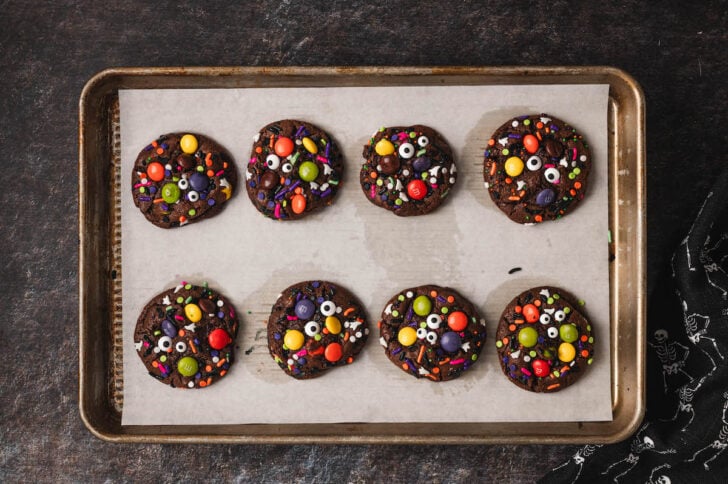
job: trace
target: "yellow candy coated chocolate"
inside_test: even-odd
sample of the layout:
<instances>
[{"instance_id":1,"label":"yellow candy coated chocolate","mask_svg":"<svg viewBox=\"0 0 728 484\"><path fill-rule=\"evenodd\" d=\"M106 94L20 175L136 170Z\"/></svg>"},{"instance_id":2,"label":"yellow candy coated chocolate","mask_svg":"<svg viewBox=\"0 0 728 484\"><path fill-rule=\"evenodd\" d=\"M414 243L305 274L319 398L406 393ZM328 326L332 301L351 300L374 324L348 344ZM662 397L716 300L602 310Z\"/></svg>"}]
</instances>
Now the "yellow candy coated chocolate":
<instances>
[{"instance_id":1,"label":"yellow candy coated chocolate","mask_svg":"<svg viewBox=\"0 0 728 484\"><path fill-rule=\"evenodd\" d=\"M330 333L335 335L340 333L342 328L340 320L334 316L328 316L325 321L325 327Z\"/></svg>"},{"instance_id":2,"label":"yellow candy coated chocolate","mask_svg":"<svg viewBox=\"0 0 728 484\"><path fill-rule=\"evenodd\" d=\"M185 134L180 140L180 147L184 153L189 154L194 154L197 150L198 146L198 142L197 138L193 135L189 134Z\"/></svg>"},{"instance_id":3,"label":"yellow candy coated chocolate","mask_svg":"<svg viewBox=\"0 0 728 484\"><path fill-rule=\"evenodd\" d=\"M559 345L558 352L559 361L560 360L566 363L570 362L574 359L576 355L576 351L573 345L569 343L564 342Z\"/></svg>"},{"instance_id":4,"label":"yellow candy coated chocolate","mask_svg":"<svg viewBox=\"0 0 728 484\"><path fill-rule=\"evenodd\" d=\"M318 148L316 144L312 139L308 137L304 137L302 140L302 143L305 149L309 152L313 154L315 154L318 152Z\"/></svg>"},{"instance_id":5,"label":"yellow candy coated chocolate","mask_svg":"<svg viewBox=\"0 0 728 484\"><path fill-rule=\"evenodd\" d=\"M202 317L202 312L200 308L197 304L192 303L185 305L184 309L187 319L194 323L199 322Z\"/></svg>"},{"instance_id":6,"label":"yellow candy coated chocolate","mask_svg":"<svg viewBox=\"0 0 728 484\"><path fill-rule=\"evenodd\" d=\"M376 153L381 156L385 156L394 153L395 149L393 144L389 140L385 139L381 139L376 143L375 148Z\"/></svg>"},{"instance_id":7,"label":"yellow candy coated chocolate","mask_svg":"<svg viewBox=\"0 0 728 484\"><path fill-rule=\"evenodd\" d=\"M505 162L504 167L506 172L509 176L514 177L519 176L523 172L524 166L524 162L518 157L514 156L509 158Z\"/></svg>"},{"instance_id":8,"label":"yellow candy coated chocolate","mask_svg":"<svg viewBox=\"0 0 728 484\"><path fill-rule=\"evenodd\" d=\"M400 329L397 337L400 344L404 346L410 346L416 342L417 338L416 332L414 328L407 326Z\"/></svg>"},{"instance_id":9,"label":"yellow candy coated chocolate","mask_svg":"<svg viewBox=\"0 0 728 484\"><path fill-rule=\"evenodd\" d=\"M285 333L284 339L284 343L289 350L295 351L301 348L304 344L304 337L303 333L297 330L290 330Z\"/></svg>"}]
</instances>

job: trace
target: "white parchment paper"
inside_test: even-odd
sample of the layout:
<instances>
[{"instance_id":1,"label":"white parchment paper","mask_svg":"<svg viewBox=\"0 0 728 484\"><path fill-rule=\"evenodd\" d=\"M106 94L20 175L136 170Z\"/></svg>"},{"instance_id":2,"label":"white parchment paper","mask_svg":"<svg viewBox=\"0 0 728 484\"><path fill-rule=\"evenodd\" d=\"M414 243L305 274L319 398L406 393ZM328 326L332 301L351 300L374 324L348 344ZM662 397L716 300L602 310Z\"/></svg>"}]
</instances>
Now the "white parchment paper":
<instances>
[{"instance_id":1,"label":"white parchment paper","mask_svg":"<svg viewBox=\"0 0 728 484\"><path fill-rule=\"evenodd\" d=\"M219 424L248 423L559 421L611 420L609 332L607 117L608 85L551 85L547 86L457 86L217 89L205 90L121 90L123 338L124 388L122 424ZM133 163L139 151L159 135L177 131L194 131L213 137L234 155L242 184L254 135L268 122L287 118L306 120L326 129L342 147L346 165L345 181L334 205L299 222L283 223L264 218L249 202L243 184L219 216L178 229L165 230L149 224L133 204L129 182ZM512 116L543 112L564 119L584 134L590 144L594 163L587 197L579 208L564 219L535 226L515 225L492 204L482 181L482 154L493 131ZM194 390L173 389L150 377L134 348L133 333L137 317L149 298L183 280L199 284L206 281L233 301L241 318L237 359L227 376L209 388ZM527 288L543 284L559 286L582 298L596 334L595 363L578 383L556 394L535 394L517 388L501 373L493 337L500 313L512 297ZM477 364L454 381L437 383L413 378L390 363L381 347L376 326L385 302L403 288L428 283L454 287L477 305L487 320L488 340ZM369 313L371 334L367 345L356 363L333 370L314 380L298 381L283 373L267 352L265 327L270 308L283 288L309 278L328 280L344 285L358 296ZM397 217L367 202L358 183L362 147L380 125L428 124L441 132L453 147L459 171L458 181L446 203L431 215L406 218Z\"/></svg>"}]
</instances>

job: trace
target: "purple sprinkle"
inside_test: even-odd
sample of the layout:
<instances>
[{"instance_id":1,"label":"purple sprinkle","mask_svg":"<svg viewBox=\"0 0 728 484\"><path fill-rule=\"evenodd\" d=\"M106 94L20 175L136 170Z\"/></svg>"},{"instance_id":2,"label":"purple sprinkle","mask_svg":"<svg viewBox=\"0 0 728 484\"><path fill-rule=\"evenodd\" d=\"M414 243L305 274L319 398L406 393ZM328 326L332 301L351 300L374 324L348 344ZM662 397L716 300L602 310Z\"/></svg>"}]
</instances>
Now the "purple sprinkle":
<instances>
[{"instance_id":1,"label":"purple sprinkle","mask_svg":"<svg viewBox=\"0 0 728 484\"><path fill-rule=\"evenodd\" d=\"M149 188L149 192L153 194L156 193L157 189L155 186L150 186Z\"/></svg>"},{"instance_id":2,"label":"purple sprinkle","mask_svg":"<svg viewBox=\"0 0 728 484\"><path fill-rule=\"evenodd\" d=\"M280 333L274 333L274 339L276 340L280 340L281 338L281 337Z\"/></svg>"},{"instance_id":3,"label":"purple sprinkle","mask_svg":"<svg viewBox=\"0 0 728 484\"><path fill-rule=\"evenodd\" d=\"M275 203L273 201L269 201L267 204L267 208L269 209L273 209L275 207Z\"/></svg>"},{"instance_id":4,"label":"purple sprinkle","mask_svg":"<svg viewBox=\"0 0 728 484\"><path fill-rule=\"evenodd\" d=\"M214 357L219 356L219 352L216 350L211 350L210 353L211 356Z\"/></svg>"},{"instance_id":5,"label":"purple sprinkle","mask_svg":"<svg viewBox=\"0 0 728 484\"><path fill-rule=\"evenodd\" d=\"M331 143L330 142L326 144L325 153L325 157L328 158L329 158L330 150Z\"/></svg>"},{"instance_id":6,"label":"purple sprinkle","mask_svg":"<svg viewBox=\"0 0 728 484\"><path fill-rule=\"evenodd\" d=\"M520 139L522 136L520 134L514 133L509 133L508 136L508 138L513 138Z\"/></svg>"},{"instance_id":7,"label":"purple sprinkle","mask_svg":"<svg viewBox=\"0 0 728 484\"><path fill-rule=\"evenodd\" d=\"M490 150L485 150L484 152L484 156L487 157L489 156Z\"/></svg>"},{"instance_id":8,"label":"purple sprinkle","mask_svg":"<svg viewBox=\"0 0 728 484\"><path fill-rule=\"evenodd\" d=\"M324 198L330 195L332 191L330 188L320 194L320 197L323 198Z\"/></svg>"},{"instance_id":9,"label":"purple sprinkle","mask_svg":"<svg viewBox=\"0 0 728 484\"><path fill-rule=\"evenodd\" d=\"M313 286L311 287L318 288L320 286L320 282L318 281L313 281L311 285Z\"/></svg>"},{"instance_id":10,"label":"purple sprinkle","mask_svg":"<svg viewBox=\"0 0 728 484\"><path fill-rule=\"evenodd\" d=\"M400 347L396 347L391 353L392 355L396 355L402 351L402 348Z\"/></svg>"},{"instance_id":11,"label":"purple sprinkle","mask_svg":"<svg viewBox=\"0 0 728 484\"><path fill-rule=\"evenodd\" d=\"M255 181L251 180L249 183L249 185L251 188L255 188L256 184Z\"/></svg>"},{"instance_id":12,"label":"purple sprinkle","mask_svg":"<svg viewBox=\"0 0 728 484\"><path fill-rule=\"evenodd\" d=\"M153 145L149 145L143 150L147 151L151 151L153 147L151 146Z\"/></svg>"},{"instance_id":13,"label":"purple sprinkle","mask_svg":"<svg viewBox=\"0 0 728 484\"><path fill-rule=\"evenodd\" d=\"M442 303L448 302L447 301L443 296L439 295L438 294L437 299L438 301Z\"/></svg>"},{"instance_id":14,"label":"purple sprinkle","mask_svg":"<svg viewBox=\"0 0 728 484\"><path fill-rule=\"evenodd\" d=\"M217 317L221 319L222 319L226 316L225 315L223 311L219 311L217 314Z\"/></svg>"},{"instance_id":15,"label":"purple sprinkle","mask_svg":"<svg viewBox=\"0 0 728 484\"><path fill-rule=\"evenodd\" d=\"M229 363L226 363L222 365L222 368L225 370L229 369L230 366Z\"/></svg>"},{"instance_id":16,"label":"purple sprinkle","mask_svg":"<svg viewBox=\"0 0 728 484\"><path fill-rule=\"evenodd\" d=\"M412 361L408 359L405 359L405 362L409 365L410 369L414 372L416 367Z\"/></svg>"},{"instance_id":17,"label":"purple sprinkle","mask_svg":"<svg viewBox=\"0 0 728 484\"><path fill-rule=\"evenodd\" d=\"M140 196L139 199L140 201L147 202L152 200L151 197L144 196Z\"/></svg>"},{"instance_id":18,"label":"purple sprinkle","mask_svg":"<svg viewBox=\"0 0 728 484\"><path fill-rule=\"evenodd\" d=\"M169 148L169 145L166 143L162 143L161 145L164 150L165 148L165 150Z\"/></svg>"},{"instance_id":19,"label":"purple sprinkle","mask_svg":"<svg viewBox=\"0 0 728 484\"><path fill-rule=\"evenodd\" d=\"M205 192L200 192L199 195L200 199L204 200L207 199L208 194Z\"/></svg>"},{"instance_id":20,"label":"purple sprinkle","mask_svg":"<svg viewBox=\"0 0 728 484\"><path fill-rule=\"evenodd\" d=\"M392 140L390 141L397 141L399 138L397 134L393 134L395 135L392 135L390 139Z\"/></svg>"},{"instance_id":21,"label":"purple sprinkle","mask_svg":"<svg viewBox=\"0 0 728 484\"><path fill-rule=\"evenodd\" d=\"M288 191L288 189L283 189L279 191L274 197L275 200L279 200L285 196L285 195Z\"/></svg>"},{"instance_id":22,"label":"purple sprinkle","mask_svg":"<svg viewBox=\"0 0 728 484\"><path fill-rule=\"evenodd\" d=\"M259 192L258 195L258 199L262 201L263 200L265 199L265 193L263 192Z\"/></svg>"},{"instance_id":23,"label":"purple sprinkle","mask_svg":"<svg viewBox=\"0 0 728 484\"><path fill-rule=\"evenodd\" d=\"M384 194L381 196L381 200L383 201L386 201L388 198L386 194Z\"/></svg>"},{"instance_id":24,"label":"purple sprinkle","mask_svg":"<svg viewBox=\"0 0 728 484\"><path fill-rule=\"evenodd\" d=\"M297 137L301 134L305 127L302 124L298 129L295 135L295 137Z\"/></svg>"},{"instance_id":25,"label":"purple sprinkle","mask_svg":"<svg viewBox=\"0 0 728 484\"><path fill-rule=\"evenodd\" d=\"M286 178L284 183L286 186L290 185L291 181L291 179L290 178Z\"/></svg>"},{"instance_id":26,"label":"purple sprinkle","mask_svg":"<svg viewBox=\"0 0 728 484\"><path fill-rule=\"evenodd\" d=\"M300 185L301 181L302 180L296 180L289 188L289 190L293 190Z\"/></svg>"},{"instance_id":27,"label":"purple sprinkle","mask_svg":"<svg viewBox=\"0 0 728 484\"><path fill-rule=\"evenodd\" d=\"M197 380L201 379L202 376L201 373L198 372L195 376L196 381Z\"/></svg>"},{"instance_id":28,"label":"purple sprinkle","mask_svg":"<svg viewBox=\"0 0 728 484\"><path fill-rule=\"evenodd\" d=\"M194 341L195 344L198 345L201 343L199 341L198 338L195 338Z\"/></svg>"},{"instance_id":29,"label":"purple sprinkle","mask_svg":"<svg viewBox=\"0 0 728 484\"><path fill-rule=\"evenodd\" d=\"M316 300L318 304L319 304L323 303L325 299L322 297L318 297Z\"/></svg>"},{"instance_id":30,"label":"purple sprinkle","mask_svg":"<svg viewBox=\"0 0 728 484\"><path fill-rule=\"evenodd\" d=\"M558 126L554 125L556 124L551 124L550 127L552 131L558 131Z\"/></svg>"},{"instance_id":31,"label":"purple sprinkle","mask_svg":"<svg viewBox=\"0 0 728 484\"><path fill-rule=\"evenodd\" d=\"M303 296L304 295L300 292L299 291L296 295L296 302L300 301L300 300Z\"/></svg>"},{"instance_id":32,"label":"purple sprinkle","mask_svg":"<svg viewBox=\"0 0 728 484\"><path fill-rule=\"evenodd\" d=\"M306 363L306 359L304 358L299 358L298 363L301 365L305 365Z\"/></svg>"},{"instance_id":33,"label":"purple sprinkle","mask_svg":"<svg viewBox=\"0 0 728 484\"><path fill-rule=\"evenodd\" d=\"M161 203L161 207L160 208L164 211L169 211L169 207L168 204L164 203Z\"/></svg>"},{"instance_id":34,"label":"purple sprinkle","mask_svg":"<svg viewBox=\"0 0 728 484\"><path fill-rule=\"evenodd\" d=\"M213 198L209 198L211 199L208 199L208 205L210 206L214 206L216 202L215 201Z\"/></svg>"}]
</instances>

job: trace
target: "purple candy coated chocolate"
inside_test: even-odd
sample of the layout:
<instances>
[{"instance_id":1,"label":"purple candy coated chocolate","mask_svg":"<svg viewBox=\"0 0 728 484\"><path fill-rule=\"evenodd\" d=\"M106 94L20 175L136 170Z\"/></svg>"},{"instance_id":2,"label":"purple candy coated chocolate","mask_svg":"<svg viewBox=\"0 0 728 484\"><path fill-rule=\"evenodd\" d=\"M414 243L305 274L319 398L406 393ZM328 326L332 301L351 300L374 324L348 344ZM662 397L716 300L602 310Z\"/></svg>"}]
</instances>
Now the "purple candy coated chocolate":
<instances>
[{"instance_id":1,"label":"purple candy coated chocolate","mask_svg":"<svg viewBox=\"0 0 728 484\"><path fill-rule=\"evenodd\" d=\"M547 206L554 202L555 198L555 192L550 189L544 189L537 194L536 199L536 204L540 206Z\"/></svg>"},{"instance_id":2,"label":"purple candy coated chocolate","mask_svg":"<svg viewBox=\"0 0 728 484\"><path fill-rule=\"evenodd\" d=\"M315 312L315 305L311 300L307 299L302 299L295 305L295 312L296 316L300 319L307 319L311 317Z\"/></svg>"},{"instance_id":3,"label":"purple candy coated chocolate","mask_svg":"<svg viewBox=\"0 0 728 484\"><path fill-rule=\"evenodd\" d=\"M415 159L413 163L413 167L416 171L421 172L428 170L431 166L431 162L430 158L426 157L422 156L424 157L419 157Z\"/></svg>"},{"instance_id":4,"label":"purple candy coated chocolate","mask_svg":"<svg viewBox=\"0 0 728 484\"><path fill-rule=\"evenodd\" d=\"M461 344L461 338L457 333L452 331L448 331L442 335L440 342L440 346L448 353L454 353L460 348Z\"/></svg>"},{"instance_id":5,"label":"purple candy coated chocolate","mask_svg":"<svg viewBox=\"0 0 728 484\"><path fill-rule=\"evenodd\" d=\"M173 337L177 335L177 328L171 321L164 319L161 324L161 328L164 334L169 337Z\"/></svg>"},{"instance_id":6,"label":"purple candy coated chocolate","mask_svg":"<svg viewBox=\"0 0 728 484\"><path fill-rule=\"evenodd\" d=\"M189 181L190 185L194 191L202 191L206 190L209 184L209 178L204 174L199 172L195 172L190 176Z\"/></svg>"}]
</instances>

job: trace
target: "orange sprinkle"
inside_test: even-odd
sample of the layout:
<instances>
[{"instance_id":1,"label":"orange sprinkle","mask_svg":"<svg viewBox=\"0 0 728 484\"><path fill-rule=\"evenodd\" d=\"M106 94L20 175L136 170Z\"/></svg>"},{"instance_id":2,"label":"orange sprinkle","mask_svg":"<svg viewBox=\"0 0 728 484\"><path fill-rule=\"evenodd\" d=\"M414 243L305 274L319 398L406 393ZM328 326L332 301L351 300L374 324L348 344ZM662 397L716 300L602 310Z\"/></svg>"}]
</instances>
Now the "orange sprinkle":
<instances>
[{"instance_id":1,"label":"orange sprinkle","mask_svg":"<svg viewBox=\"0 0 728 484\"><path fill-rule=\"evenodd\" d=\"M216 367L221 367L226 361L226 360L224 357L217 362Z\"/></svg>"},{"instance_id":2,"label":"orange sprinkle","mask_svg":"<svg viewBox=\"0 0 728 484\"><path fill-rule=\"evenodd\" d=\"M497 168L495 163L491 163L490 174L490 176L493 176L496 172L496 170Z\"/></svg>"},{"instance_id":3,"label":"orange sprinkle","mask_svg":"<svg viewBox=\"0 0 728 484\"><path fill-rule=\"evenodd\" d=\"M157 147L156 153L160 155L164 153L164 149L160 147L158 149Z\"/></svg>"},{"instance_id":4,"label":"orange sprinkle","mask_svg":"<svg viewBox=\"0 0 728 484\"><path fill-rule=\"evenodd\" d=\"M525 190L521 190L518 195L519 195L519 198L522 198L525 194L526 193Z\"/></svg>"},{"instance_id":5,"label":"orange sprinkle","mask_svg":"<svg viewBox=\"0 0 728 484\"><path fill-rule=\"evenodd\" d=\"M509 195L508 200L512 201L516 201L520 200L520 197L516 196L510 196Z\"/></svg>"},{"instance_id":6,"label":"orange sprinkle","mask_svg":"<svg viewBox=\"0 0 728 484\"><path fill-rule=\"evenodd\" d=\"M158 363L155 359L153 362L152 360L152 366L156 368L158 367Z\"/></svg>"},{"instance_id":7,"label":"orange sprinkle","mask_svg":"<svg viewBox=\"0 0 728 484\"><path fill-rule=\"evenodd\" d=\"M434 381L438 381L436 377L430 374L427 374L426 377L429 378Z\"/></svg>"},{"instance_id":8,"label":"orange sprinkle","mask_svg":"<svg viewBox=\"0 0 728 484\"><path fill-rule=\"evenodd\" d=\"M560 385L559 383L555 383L555 384L550 385L545 388L548 390L550 390L559 387Z\"/></svg>"},{"instance_id":9,"label":"orange sprinkle","mask_svg":"<svg viewBox=\"0 0 728 484\"><path fill-rule=\"evenodd\" d=\"M434 374L438 374L440 371L438 367L435 367L430 371Z\"/></svg>"},{"instance_id":10,"label":"orange sprinkle","mask_svg":"<svg viewBox=\"0 0 728 484\"><path fill-rule=\"evenodd\" d=\"M437 297L437 291L433 290L430 292L430 296L434 298Z\"/></svg>"},{"instance_id":11,"label":"orange sprinkle","mask_svg":"<svg viewBox=\"0 0 728 484\"><path fill-rule=\"evenodd\" d=\"M370 176L372 179L376 179L378 176L378 174L374 171L373 170L370 174Z\"/></svg>"},{"instance_id":12,"label":"orange sprinkle","mask_svg":"<svg viewBox=\"0 0 728 484\"><path fill-rule=\"evenodd\" d=\"M490 139L488 142L488 146L494 146L495 142L495 140L494 139Z\"/></svg>"},{"instance_id":13,"label":"orange sprinkle","mask_svg":"<svg viewBox=\"0 0 728 484\"><path fill-rule=\"evenodd\" d=\"M581 337L581 341L584 342L585 342L589 339L588 338L586 335L582 335Z\"/></svg>"},{"instance_id":14,"label":"orange sprinkle","mask_svg":"<svg viewBox=\"0 0 728 484\"><path fill-rule=\"evenodd\" d=\"M381 328L382 321L381 320L377 322L377 327L380 328Z\"/></svg>"},{"instance_id":15,"label":"orange sprinkle","mask_svg":"<svg viewBox=\"0 0 728 484\"><path fill-rule=\"evenodd\" d=\"M569 371L571 369L567 366L565 366L561 368L560 371L562 373Z\"/></svg>"},{"instance_id":16,"label":"orange sprinkle","mask_svg":"<svg viewBox=\"0 0 728 484\"><path fill-rule=\"evenodd\" d=\"M509 330L511 331L515 331L516 327L515 324L511 324L510 326L509 324Z\"/></svg>"},{"instance_id":17,"label":"orange sprinkle","mask_svg":"<svg viewBox=\"0 0 728 484\"><path fill-rule=\"evenodd\" d=\"M280 179L280 184L283 185L285 184L285 179L286 178L282 177Z\"/></svg>"},{"instance_id":18,"label":"orange sprinkle","mask_svg":"<svg viewBox=\"0 0 728 484\"><path fill-rule=\"evenodd\" d=\"M543 217L539 214L534 217L534 220L537 222L541 222L543 221Z\"/></svg>"},{"instance_id":19,"label":"orange sprinkle","mask_svg":"<svg viewBox=\"0 0 728 484\"><path fill-rule=\"evenodd\" d=\"M510 177L508 177L504 180L506 184L512 184L512 180L513 181Z\"/></svg>"},{"instance_id":20,"label":"orange sprinkle","mask_svg":"<svg viewBox=\"0 0 728 484\"><path fill-rule=\"evenodd\" d=\"M206 172L207 176L211 178L214 177L214 171L211 169Z\"/></svg>"},{"instance_id":21,"label":"orange sprinkle","mask_svg":"<svg viewBox=\"0 0 728 484\"><path fill-rule=\"evenodd\" d=\"M542 137L540 132L537 132L536 135L540 142L541 140L542 142Z\"/></svg>"},{"instance_id":22,"label":"orange sprinkle","mask_svg":"<svg viewBox=\"0 0 728 484\"><path fill-rule=\"evenodd\" d=\"M572 189L571 189L569 193L573 196L577 195L576 194L576 190Z\"/></svg>"},{"instance_id":23,"label":"orange sprinkle","mask_svg":"<svg viewBox=\"0 0 728 484\"><path fill-rule=\"evenodd\" d=\"M582 185L579 181L575 182L573 186L574 186L574 188L578 190L581 189Z\"/></svg>"},{"instance_id":24,"label":"orange sprinkle","mask_svg":"<svg viewBox=\"0 0 728 484\"><path fill-rule=\"evenodd\" d=\"M354 307L350 307L345 310L344 309L343 315L346 316L347 316L352 313L355 309Z\"/></svg>"},{"instance_id":25,"label":"orange sprinkle","mask_svg":"<svg viewBox=\"0 0 728 484\"><path fill-rule=\"evenodd\" d=\"M269 142L269 147L272 149L274 146L274 136L271 136Z\"/></svg>"},{"instance_id":26,"label":"orange sprinkle","mask_svg":"<svg viewBox=\"0 0 728 484\"><path fill-rule=\"evenodd\" d=\"M328 329L324 327L322 330L323 334L329 334L329 333Z\"/></svg>"},{"instance_id":27,"label":"orange sprinkle","mask_svg":"<svg viewBox=\"0 0 728 484\"><path fill-rule=\"evenodd\" d=\"M425 348L425 347L423 344L420 348L419 353L417 359L417 363L421 363L422 358L424 354Z\"/></svg>"},{"instance_id":28,"label":"orange sprinkle","mask_svg":"<svg viewBox=\"0 0 728 484\"><path fill-rule=\"evenodd\" d=\"M199 384L200 387L204 387L208 384L204 381L200 381Z\"/></svg>"},{"instance_id":29,"label":"orange sprinkle","mask_svg":"<svg viewBox=\"0 0 728 484\"><path fill-rule=\"evenodd\" d=\"M212 383L212 378L210 377L208 377L207 382L208 385Z\"/></svg>"},{"instance_id":30,"label":"orange sprinkle","mask_svg":"<svg viewBox=\"0 0 728 484\"><path fill-rule=\"evenodd\" d=\"M189 339L188 342L190 347L194 354L198 353L196 347L191 339Z\"/></svg>"},{"instance_id":31,"label":"orange sprinkle","mask_svg":"<svg viewBox=\"0 0 728 484\"><path fill-rule=\"evenodd\" d=\"M409 367L407 363L403 363L402 366L402 367L405 371L409 370Z\"/></svg>"},{"instance_id":32,"label":"orange sprinkle","mask_svg":"<svg viewBox=\"0 0 728 484\"><path fill-rule=\"evenodd\" d=\"M159 199L155 199L154 198L153 203L163 203L164 201L164 199L162 198L157 198Z\"/></svg>"},{"instance_id":33,"label":"orange sprinkle","mask_svg":"<svg viewBox=\"0 0 728 484\"><path fill-rule=\"evenodd\" d=\"M212 367L211 365L207 365L205 368L205 371L208 372L212 371Z\"/></svg>"},{"instance_id":34,"label":"orange sprinkle","mask_svg":"<svg viewBox=\"0 0 728 484\"><path fill-rule=\"evenodd\" d=\"M519 305L518 304L515 308L515 312L517 313L521 313L522 311L522 307Z\"/></svg>"},{"instance_id":35,"label":"orange sprinkle","mask_svg":"<svg viewBox=\"0 0 728 484\"><path fill-rule=\"evenodd\" d=\"M540 122L537 122L536 126L538 129L542 129L544 126L543 122L539 121Z\"/></svg>"},{"instance_id":36,"label":"orange sprinkle","mask_svg":"<svg viewBox=\"0 0 728 484\"><path fill-rule=\"evenodd\" d=\"M450 359L448 356L447 358L446 358L439 363L440 367L441 366L445 364L449 363Z\"/></svg>"},{"instance_id":37,"label":"orange sprinkle","mask_svg":"<svg viewBox=\"0 0 728 484\"><path fill-rule=\"evenodd\" d=\"M222 370L221 369L220 374L221 377L225 375L227 371L226 370Z\"/></svg>"},{"instance_id":38,"label":"orange sprinkle","mask_svg":"<svg viewBox=\"0 0 728 484\"><path fill-rule=\"evenodd\" d=\"M352 357L348 357L346 361L348 363L346 364L351 364L354 360L354 358Z\"/></svg>"},{"instance_id":39,"label":"orange sprinkle","mask_svg":"<svg viewBox=\"0 0 728 484\"><path fill-rule=\"evenodd\" d=\"M211 166L212 164L212 153L207 152L205 159L206 166Z\"/></svg>"},{"instance_id":40,"label":"orange sprinkle","mask_svg":"<svg viewBox=\"0 0 728 484\"><path fill-rule=\"evenodd\" d=\"M502 340L502 341L504 345L509 343L509 339L508 337L504 337Z\"/></svg>"},{"instance_id":41,"label":"orange sprinkle","mask_svg":"<svg viewBox=\"0 0 728 484\"><path fill-rule=\"evenodd\" d=\"M155 146L155 149L158 145L157 141L156 140L151 143L154 148Z\"/></svg>"},{"instance_id":42,"label":"orange sprinkle","mask_svg":"<svg viewBox=\"0 0 728 484\"><path fill-rule=\"evenodd\" d=\"M453 303L455 299L454 300L454 295L453 297L452 295L447 297L447 301L450 303Z\"/></svg>"},{"instance_id":43,"label":"orange sprinkle","mask_svg":"<svg viewBox=\"0 0 728 484\"><path fill-rule=\"evenodd\" d=\"M350 337L350 335L348 331L346 331L344 337L344 341L349 341Z\"/></svg>"},{"instance_id":44,"label":"orange sprinkle","mask_svg":"<svg viewBox=\"0 0 728 484\"><path fill-rule=\"evenodd\" d=\"M515 319L514 322L515 324L519 324L519 325L524 323L524 319L520 319L519 317L519 319Z\"/></svg>"},{"instance_id":45,"label":"orange sprinkle","mask_svg":"<svg viewBox=\"0 0 728 484\"><path fill-rule=\"evenodd\" d=\"M535 306L539 307L541 305L541 301L538 299L536 299L533 303Z\"/></svg>"},{"instance_id":46,"label":"orange sprinkle","mask_svg":"<svg viewBox=\"0 0 728 484\"><path fill-rule=\"evenodd\" d=\"M184 222L188 219L183 215L181 216L180 216L179 220L181 221L179 222Z\"/></svg>"},{"instance_id":47,"label":"orange sprinkle","mask_svg":"<svg viewBox=\"0 0 728 484\"><path fill-rule=\"evenodd\" d=\"M545 131L546 133L550 133L550 129L549 127L545 127Z\"/></svg>"},{"instance_id":48,"label":"orange sprinkle","mask_svg":"<svg viewBox=\"0 0 728 484\"><path fill-rule=\"evenodd\" d=\"M178 335L181 336L181 337L185 335L185 333L183 329L181 329L178 331Z\"/></svg>"},{"instance_id":49,"label":"orange sprinkle","mask_svg":"<svg viewBox=\"0 0 728 484\"><path fill-rule=\"evenodd\" d=\"M228 164L227 162L223 162L223 168L226 169L228 168Z\"/></svg>"},{"instance_id":50,"label":"orange sprinkle","mask_svg":"<svg viewBox=\"0 0 728 484\"><path fill-rule=\"evenodd\" d=\"M585 358L589 356L589 352L586 350L582 350L581 355L581 356Z\"/></svg>"},{"instance_id":51,"label":"orange sprinkle","mask_svg":"<svg viewBox=\"0 0 728 484\"><path fill-rule=\"evenodd\" d=\"M255 148L255 152L259 154L262 152L262 147L258 146Z\"/></svg>"}]
</instances>

